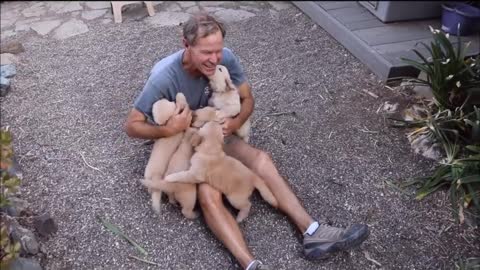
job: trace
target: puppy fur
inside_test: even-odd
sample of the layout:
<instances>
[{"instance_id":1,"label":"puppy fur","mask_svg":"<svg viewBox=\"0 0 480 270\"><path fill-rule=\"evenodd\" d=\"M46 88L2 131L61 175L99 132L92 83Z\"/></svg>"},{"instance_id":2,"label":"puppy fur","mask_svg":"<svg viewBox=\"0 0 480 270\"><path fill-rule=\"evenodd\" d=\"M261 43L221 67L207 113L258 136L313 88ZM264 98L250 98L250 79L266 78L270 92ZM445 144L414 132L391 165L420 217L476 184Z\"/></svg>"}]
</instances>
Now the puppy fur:
<instances>
[{"instance_id":1,"label":"puppy fur","mask_svg":"<svg viewBox=\"0 0 480 270\"><path fill-rule=\"evenodd\" d=\"M146 179L156 182L162 181L168 165L171 158L181 142L185 132L182 132L170 137L162 138L155 140L151 154L145 170L144 177ZM162 125L166 123L170 117L182 110L188 105L185 97L182 93L178 93L176 97L176 103L170 102L166 99L162 99L154 103L152 110L153 118L157 124ZM151 192L152 206L155 212L160 213L161 190L148 190Z\"/></svg>"},{"instance_id":2,"label":"puppy fur","mask_svg":"<svg viewBox=\"0 0 480 270\"><path fill-rule=\"evenodd\" d=\"M223 137L221 124L211 121L200 128L198 132L193 134L191 141L193 146L195 146L195 152L192 157L189 170L171 174L165 177L166 182L199 183L206 182L226 195L229 201L239 212L236 218L237 222L241 222L248 216L251 206L250 197L255 188L259 191L262 198L275 207L279 207L276 199L264 182L264 181L239 161L226 155L223 150ZM161 185L156 182L145 179L144 185L153 189L160 189Z\"/></svg>"},{"instance_id":3,"label":"puppy fur","mask_svg":"<svg viewBox=\"0 0 480 270\"><path fill-rule=\"evenodd\" d=\"M225 66L217 65L214 75L209 77L209 84L212 90L212 95L208 104L220 110L219 118L233 117L240 113L241 107L239 92L236 86L232 83L228 69ZM250 119L247 119L245 123L234 133L248 143L249 139L251 126Z\"/></svg>"}]
</instances>

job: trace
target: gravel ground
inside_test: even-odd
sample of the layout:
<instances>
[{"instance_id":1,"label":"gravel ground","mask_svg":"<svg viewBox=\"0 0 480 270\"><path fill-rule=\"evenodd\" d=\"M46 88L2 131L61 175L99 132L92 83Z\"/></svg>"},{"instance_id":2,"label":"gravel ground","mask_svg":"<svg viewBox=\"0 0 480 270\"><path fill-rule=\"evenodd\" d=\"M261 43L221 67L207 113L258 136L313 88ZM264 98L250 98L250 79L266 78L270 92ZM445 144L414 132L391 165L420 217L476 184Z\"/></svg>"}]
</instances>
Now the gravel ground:
<instances>
[{"instance_id":1,"label":"gravel ground","mask_svg":"<svg viewBox=\"0 0 480 270\"><path fill-rule=\"evenodd\" d=\"M289 182L312 216L345 226L352 222L365 222L371 227L371 236L358 250L343 253L323 262L311 262L304 259L301 246L301 235L287 218L254 195L252 213L241 226L249 245L256 256L277 269L452 269L456 260L480 254L479 232L465 225L457 225L453 220L445 193L437 193L420 202L414 201L412 189L403 193L389 187L383 182L409 178L430 169L433 164L413 154L402 131L388 127L382 115L375 112L385 100L401 100L403 96L386 88L367 68L330 36L295 7L278 13L263 10L255 17L228 26L226 44L237 53L246 70L256 98L252 144L270 153L280 172ZM152 28L140 20L119 25L89 25L91 32L62 41L42 38L29 33L19 38L27 51L22 54L12 92L1 100L2 126L10 126L14 135L15 152L24 171L23 196L37 212L49 211L58 222L59 232L42 243L45 254L41 259L46 269L241 269L205 225L202 218L192 221L184 219L177 207L163 203L164 214L156 216L150 207L150 196L138 181L142 176L151 148L141 140L128 138L123 131L123 123L135 97L139 94L154 62L181 48L180 27ZM148 259L162 266L157 268L128 257L138 254L134 248L107 230L95 219L96 214L104 217L119 227L149 252ZM377 94L379 99L362 93L362 89ZM295 113L273 116L268 114L295 111ZM380 265L367 259L365 252Z\"/></svg>"}]
</instances>

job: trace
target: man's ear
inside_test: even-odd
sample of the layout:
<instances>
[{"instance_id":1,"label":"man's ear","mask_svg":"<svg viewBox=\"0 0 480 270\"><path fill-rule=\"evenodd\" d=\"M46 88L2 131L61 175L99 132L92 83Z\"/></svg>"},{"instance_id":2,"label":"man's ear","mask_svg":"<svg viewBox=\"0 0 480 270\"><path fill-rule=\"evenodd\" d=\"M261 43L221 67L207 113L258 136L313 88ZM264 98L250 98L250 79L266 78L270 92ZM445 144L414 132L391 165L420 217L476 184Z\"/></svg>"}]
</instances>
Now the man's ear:
<instances>
[{"instance_id":1,"label":"man's ear","mask_svg":"<svg viewBox=\"0 0 480 270\"><path fill-rule=\"evenodd\" d=\"M195 147L199 145L199 143L200 145L203 139L197 132L194 132L192 135L192 136L190 140L191 145Z\"/></svg>"},{"instance_id":2,"label":"man's ear","mask_svg":"<svg viewBox=\"0 0 480 270\"><path fill-rule=\"evenodd\" d=\"M182 39L184 47L187 48L189 47L189 43L188 42L184 37L183 40Z\"/></svg>"}]
</instances>

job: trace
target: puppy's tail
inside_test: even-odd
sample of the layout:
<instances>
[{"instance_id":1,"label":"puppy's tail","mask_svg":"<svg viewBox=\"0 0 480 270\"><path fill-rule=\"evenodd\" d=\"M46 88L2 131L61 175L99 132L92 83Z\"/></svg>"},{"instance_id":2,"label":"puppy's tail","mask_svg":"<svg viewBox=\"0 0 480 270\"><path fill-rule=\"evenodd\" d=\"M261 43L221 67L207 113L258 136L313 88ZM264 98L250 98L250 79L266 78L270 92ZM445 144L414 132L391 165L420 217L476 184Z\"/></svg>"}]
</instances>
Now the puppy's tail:
<instances>
[{"instance_id":1,"label":"puppy's tail","mask_svg":"<svg viewBox=\"0 0 480 270\"><path fill-rule=\"evenodd\" d=\"M259 192L262 198L268 202L271 205L276 208L278 208L278 201L265 183L263 179L254 174L253 183L255 187Z\"/></svg>"},{"instance_id":2,"label":"puppy's tail","mask_svg":"<svg viewBox=\"0 0 480 270\"><path fill-rule=\"evenodd\" d=\"M161 201L162 191L168 191L168 184L166 184L163 180L161 181L154 181L143 179L141 181L142 184L151 190L151 194L152 206L153 210L158 214L162 213L161 212L161 204L160 206Z\"/></svg>"}]
</instances>

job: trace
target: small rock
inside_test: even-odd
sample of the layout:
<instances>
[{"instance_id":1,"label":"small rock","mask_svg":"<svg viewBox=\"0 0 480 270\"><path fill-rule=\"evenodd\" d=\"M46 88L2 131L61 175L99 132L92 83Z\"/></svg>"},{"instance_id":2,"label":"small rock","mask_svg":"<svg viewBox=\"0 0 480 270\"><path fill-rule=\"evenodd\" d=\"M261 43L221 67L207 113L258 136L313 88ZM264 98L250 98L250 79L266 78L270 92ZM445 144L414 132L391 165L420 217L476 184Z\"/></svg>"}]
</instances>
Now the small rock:
<instances>
[{"instance_id":1,"label":"small rock","mask_svg":"<svg viewBox=\"0 0 480 270\"><path fill-rule=\"evenodd\" d=\"M38 261L35 260L30 258L24 258L20 257L16 259L10 264L10 270L43 270Z\"/></svg>"},{"instance_id":2,"label":"small rock","mask_svg":"<svg viewBox=\"0 0 480 270\"><path fill-rule=\"evenodd\" d=\"M11 78L15 76L16 74L16 68L14 64L9 64L5 65L1 65L0 68L0 76L6 78Z\"/></svg>"},{"instance_id":3,"label":"small rock","mask_svg":"<svg viewBox=\"0 0 480 270\"><path fill-rule=\"evenodd\" d=\"M11 87L10 84L10 80L6 78L2 77L0 77L0 95L1 97L5 97L8 93L9 92Z\"/></svg>"},{"instance_id":4,"label":"small rock","mask_svg":"<svg viewBox=\"0 0 480 270\"><path fill-rule=\"evenodd\" d=\"M58 231L58 228L56 223L50 215L51 214L45 213L45 214L38 216L37 215L34 219L34 225L38 233L42 235L43 236L47 236L54 233Z\"/></svg>"},{"instance_id":5,"label":"small rock","mask_svg":"<svg viewBox=\"0 0 480 270\"><path fill-rule=\"evenodd\" d=\"M437 161L441 160L443 156L442 152L442 148L440 144L432 142L432 140L426 135L420 135L413 139L409 139L412 148L416 154L420 154L426 158L431 159Z\"/></svg>"},{"instance_id":6,"label":"small rock","mask_svg":"<svg viewBox=\"0 0 480 270\"><path fill-rule=\"evenodd\" d=\"M17 58L14 54L8 53L3 53L1 54L0 55L0 64L3 65L16 64L18 62Z\"/></svg>"},{"instance_id":7,"label":"small rock","mask_svg":"<svg viewBox=\"0 0 480 270\"><path fill-rule=\"evenodd\" d=\"M0 45L0 53L4 53L17 54L25 51L24 47L23 47L22 43L21 43L17 41L11 41L13 42L9 42L4 45Z\"/></svg>"},{"instance_id":8,"label":"small rock","mask_svg":"<svg viewBox=\"0 0 480 270\"><path fill-rule=\"evenodd\" d=\"M38 253L39 251L39 244L33 232L21 226L17 224L13 226L11 234L13 240L18 242L21 243L21 254L24 255L34 255Z\"/></svg>"}]
</instances>

